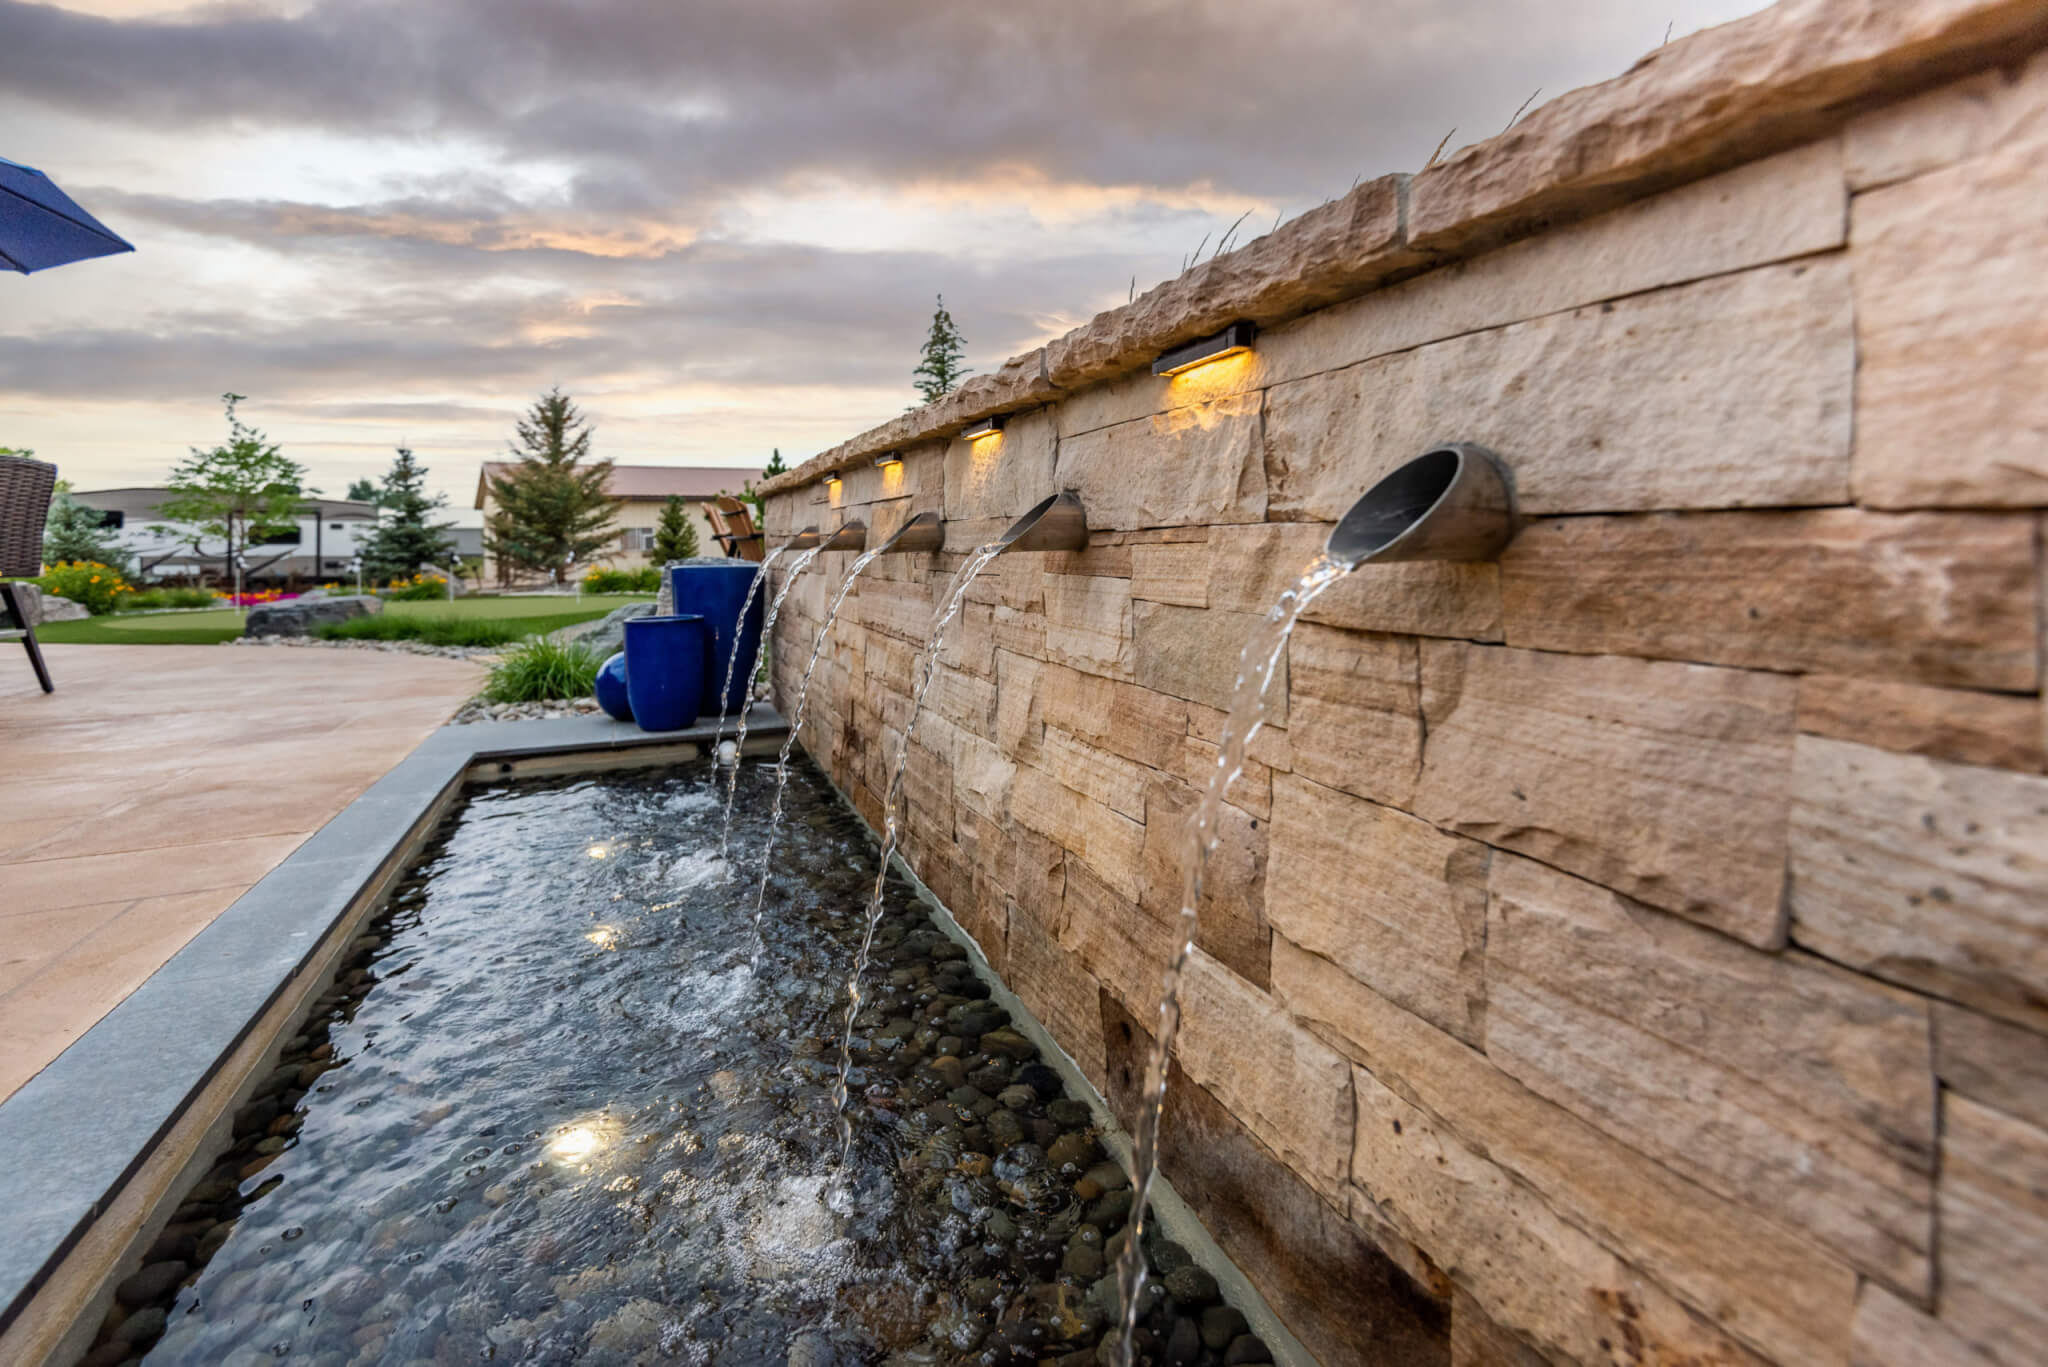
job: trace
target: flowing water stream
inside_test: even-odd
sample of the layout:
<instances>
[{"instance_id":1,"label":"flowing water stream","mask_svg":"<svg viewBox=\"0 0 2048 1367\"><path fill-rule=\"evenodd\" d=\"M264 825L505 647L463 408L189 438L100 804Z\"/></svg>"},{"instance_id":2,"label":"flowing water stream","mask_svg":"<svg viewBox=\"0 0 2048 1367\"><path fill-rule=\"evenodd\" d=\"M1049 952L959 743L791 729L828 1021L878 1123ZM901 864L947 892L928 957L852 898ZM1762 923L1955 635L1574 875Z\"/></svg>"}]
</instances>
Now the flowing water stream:
<instances>
[{"instance_id":1,"label":"flowing water stream","mask_svg":"<svg viewBox=\"0 0 2048 1367\"><path fill-rule=\"evenodd\" d=\"M885 549L879 545L866 551L854 561L826 612L814 639L814 646L796 690L787 732L778 757L775 793L770 814L753 911L753 964L758 967L763 945L762 921L765 899L780 825L791 756L804 722L808 690L823 649L846 597L860 575Z\"/></svg>"},{"instance_id":2,"label":"flowing water stream","mask_svg":"<svg viewBox=\"0 0 2048 1367\"><path fill-rule=\"evenodd\" d=\"M786 543L767 551L746 591L735 624L733 649L729 657L723 684L713 703L716 719L710 752L715 760L719 755L725 721L725 705L730 693L739 656L738 644L748 612L762 585L766 582L768 571L786 548ZM742 730L742 739L752 700L750 687L748 697L743 701L739 711L739 724ZM725 824L721 842L721 855L729 838L731 821L731 800L728 796ZM737 770L739 754L736 745L733 769ZM758 645L755 664L758 668Z\"/></svg>"},{"instance_id":3,"label":"flowing water stream","mask_svg":"<svg viewBox=\"0 0 2048 1367\"><path fill-rule=\"evenodd\" d=\"M1158 1134L1167 1082L1167 1068L1180 1020L1180 990L1186 963L1193 951L1208 859L1216 847L1222 807L1230 788L1243 772L1248 747L1265 724L1267 694L1299 615L1325 590L1348 573L1348 567L1325 552L1306 565L1298 581L1282 593L1242 650L1230 711L1219 740L1217 757L1200 800L1184 831L1181 861L1183 876L1178 938L1164 976L1159 1013L1133 1145L1133 1201L1129 1239L1117 1267L1121 1321L1117 1362L1132 1367L1135 1333L1142 1308L1139 1292L1147 1268L1141 1241L1150 1213L1146 1204L1157 1169Z\"/></svg>"},{"instance_id":4,"label":"flowing water stream","mask_svg":"<svg viewBox=\"0 0 2048 1367\"><path fill-rule=\"evenodd\" d=\"M978 548L956 572L919 660L920 669L899 755L883 800L884 831L877 876L866 911L863 937L847 987L846 1025L842 1038L839 1075L832 1094L840 1131L842 1163L852 1144L852 1123L847 1111L853 1034L862 999L861 981L870 956L876 927L881 917L889 868L899 840L898 801L923 701L936 671L947 628L958 613L975 578L1008 544L998 541Z\"/></svg>"},{"instance_id":5,"label":"flowing water stream","mask_svg":"<svg viewBox=\"0 0 2048 1367\"><path fill-rule=\"evenodd\" d=\"M721 857L728 857L734 804L741 758L748 730L752 684L772 636L781 606L800 575L823 550L825 543L821 543L801 553L793 562L782 587L773 597L765 614L761 633L746 677L749 682L749 695L740 708L737 726L734 759L728 774L725 814L720 847ZM763 563L737 619L743 625L756 586L764 580L775 557L772 553ZM740 628L736 625L734 658L729 662L726 689L730 690L732 666L737 662ZM723 715L714 734L713 755L717 755ZM721 695L718 705L722 707L725 694Z\"/></svg>"}]
</instances>

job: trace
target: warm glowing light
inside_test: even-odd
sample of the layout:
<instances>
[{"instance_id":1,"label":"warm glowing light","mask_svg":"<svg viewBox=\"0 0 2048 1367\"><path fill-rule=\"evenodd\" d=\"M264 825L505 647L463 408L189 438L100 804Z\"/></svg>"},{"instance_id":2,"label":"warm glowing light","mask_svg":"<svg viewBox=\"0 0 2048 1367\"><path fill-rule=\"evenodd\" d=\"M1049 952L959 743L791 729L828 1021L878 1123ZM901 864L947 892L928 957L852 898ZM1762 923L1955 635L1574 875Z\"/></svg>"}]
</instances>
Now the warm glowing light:
<instances>
[{"instance_id":1,"label":"warm glowing light","mask_svg":"<svg viewBox=\"0 0 2048 1367\"><path fill-rule=\"evenodd\" d=\"M985 438L999 435L1006 423L1006 415L997 414L970 422L960 435L971 444Z\"/></svg>"},{"instance_id":2,"label":"warm glowing light","mask_svg":"<svg viewBox=\"0 0 2048 1367\"><path fill-rule=\"evenodd\" d=\"M840 506L843 486L843 480L835 474L826 480L826 486L829 505L835 509Z\"/></svg>"},{"instance_id":3,"label":"warm glowing light","mask_svg":"<svg viewBox=\"0 0 2048 1367\"><path fill-rule=\"evenodd\" d=\"M546 1152L551 1159L564 1164L585 1165L609 1148L619 1138L621 1127L617 1121L603 1114L578 1120L562 1127L546 1143Z\"/></svg>"},{"instance_id":4,"label":"warm glowing light","mask_svg":"<svg viewBox=\"0 0 2048 1367\"><path fill-rule=\"evenodd\" d=\"M877 456L874 461L875 465L886 470L892 467L900 467L902 460L901 452L891 450Z\"/></svg>"},{"instance_id":5,"label":"warm glowing light","mask_svg":"<svg viewBox=\"0 0 2048 1367\"><path fill-rule=\"evenodd\" d=\"M1250 349L1257 331L1251 322L1237 322L1211 336L1190 342L1162 354L1153 364L1152 374L1162 376L1174 376L1225 357L1237 355Z\"/></svg>"},{"instance_id":6,"label":"warm glowing light","mask_svg":"<svg viewBox=\"0 0 2048 1367\"><path fill-rule=\"evenodd\" d=\"M1174 374L1168 381L1169 406L1185 406L1242 393L1255 386L1251 382L1251 373L1257 363L1252 351L1244 350L1206 362Z\"/></svg>"}]
</instances>

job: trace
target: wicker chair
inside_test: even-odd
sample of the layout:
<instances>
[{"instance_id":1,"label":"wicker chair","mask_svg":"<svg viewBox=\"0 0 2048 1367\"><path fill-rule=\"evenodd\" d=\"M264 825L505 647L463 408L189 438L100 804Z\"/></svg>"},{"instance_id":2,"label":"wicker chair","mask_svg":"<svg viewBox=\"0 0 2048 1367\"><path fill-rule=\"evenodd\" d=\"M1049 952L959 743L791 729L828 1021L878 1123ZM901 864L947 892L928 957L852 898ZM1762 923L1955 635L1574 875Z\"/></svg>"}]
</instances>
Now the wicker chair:
<instances>
[{"instance_id":1,"label":"wicker chair","mask_svg":"<svg viewBox=\"0 0 2048 1367\"><path fill-rule=\"evenodd\" d=\"M56 467L20 456L0 455L0 576L34 576L40 573L44 530L56 475ZM19 585L0 581L0 624L22 630L25 648L45 694L55 690L38 645L29 594Z\"/></svg>"}]
</instances>

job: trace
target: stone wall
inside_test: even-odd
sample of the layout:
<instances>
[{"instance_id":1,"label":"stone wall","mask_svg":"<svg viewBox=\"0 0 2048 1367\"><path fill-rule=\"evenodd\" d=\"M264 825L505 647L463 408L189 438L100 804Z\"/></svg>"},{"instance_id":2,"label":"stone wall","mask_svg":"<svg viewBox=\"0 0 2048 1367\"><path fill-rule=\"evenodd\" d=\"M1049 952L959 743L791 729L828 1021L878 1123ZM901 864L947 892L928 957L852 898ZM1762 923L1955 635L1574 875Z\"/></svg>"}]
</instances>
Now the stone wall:
<instances>
[{"instance_id":1,"label":"stone wall","mask_svg":"<svg viewBox=\"0 0 2048 1367\"><path fill-rule=\"evenodd\" d=\"M1171 933L1181 822L1212 759L1242 640L1352 499L1384 471L1446 438L1486 443L1512 468L1526 524L1497 565L1366 567L1316 603L1289 649L1279 715L1232 794L1193 965L1165 1132L1167 1173L1308 1346L1327 1363L2035 1364L2048 1327L2048 804L2042 696L2043 512L2048 500L2048 5L1792 3L1687 41L1415 179L1380 182L1009 365L981 387L850 441L775 485L771 530L861 517L878 536L927 508L947 518L948 553L878 561L850 595L811 685L803 743L873 821L902 740L915 655L962 554L1055 488L1079 492L1094 532L1086 552L1005 556L969 591L909 755L905 854L1016 989L1128 1118ZM831 554L794 587L775 643L784 708L851 555ZM1268 323L1253 353L1162 381L1143 369L1157 349L1229 318ZM951 436L967 418L1006 410L1005 432L972 444Z\"/></svg>"}]
</instances>

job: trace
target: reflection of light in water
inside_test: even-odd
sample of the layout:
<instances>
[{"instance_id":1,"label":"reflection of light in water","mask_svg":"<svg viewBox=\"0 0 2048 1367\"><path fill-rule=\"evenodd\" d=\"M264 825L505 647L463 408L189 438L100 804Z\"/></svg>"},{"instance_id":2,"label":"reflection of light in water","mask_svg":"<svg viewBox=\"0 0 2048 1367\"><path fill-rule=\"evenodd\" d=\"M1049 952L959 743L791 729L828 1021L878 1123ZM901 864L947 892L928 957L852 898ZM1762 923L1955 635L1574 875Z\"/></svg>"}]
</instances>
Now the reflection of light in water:
<instances>
[{"instance_id":1,"label":"reflection of light in water","mask_svg":"<svg viewBox=\"0 0 2048 1367\"><path fill-rule=\"evenodd\" d=\"M601 840L593 842L586 846L584 853L592 859L602 859L609 858L617 851L618 847L614 842L606 840Z\"/></svg>"},{"instance_id":2,"label":"reflection of light in water","mask_svg":"<svg viewBox=\"0 0 2048 1367\"><path fill-rule=\"evenodd\" d=\"M587 941L596 945L600 948L608 951L616 948L621 934L617 927L608 925L598 925L584 936Z\"/></svg>"},{"instance_id":3,"label":"reflection of light in water","mask_svg":"<svg viewBox=\"0 0 2048 1367\"><path fill-rule=\"evenodd\" d=\"M587 1169L589 1163L611 1147L620 1138L621 1124L608 1115L601 1113L576 1120L560 1128L547 1142L546 1151L549 1157L557 1162Z\"/></svg>"},{"instance_id":4,"label":"reflection of light in water","mask_svg":"<svg viewBox=\"0 0 2048 1367\"><path fill-rule=\"evenodd\" d=\"M738 748L735 741L722 741L718 744L717 763L721 766L730 766L735 763L738 755Z\"/></svg>"}]
</instances>

